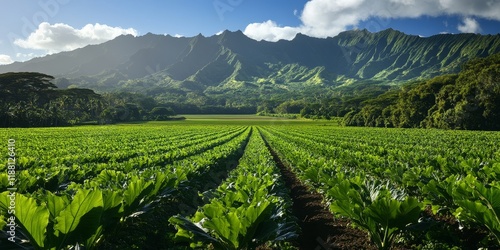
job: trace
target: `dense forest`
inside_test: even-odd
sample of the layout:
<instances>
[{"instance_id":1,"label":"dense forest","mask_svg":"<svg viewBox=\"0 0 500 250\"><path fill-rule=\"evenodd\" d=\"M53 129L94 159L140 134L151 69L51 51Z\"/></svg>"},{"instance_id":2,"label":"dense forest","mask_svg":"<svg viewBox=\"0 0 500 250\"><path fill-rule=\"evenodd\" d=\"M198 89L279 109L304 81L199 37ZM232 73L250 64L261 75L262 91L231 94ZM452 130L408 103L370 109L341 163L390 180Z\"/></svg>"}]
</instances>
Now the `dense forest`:
<instances>
[{"instance_id":1,"label":"dense forest","mask_svg":"<svg viewBox=\"0 0 500 250\"><path fill-rule=\"evenodd\" d=\"M168 119L176 113L169 107L160 106L153 99L139 94L125 93L108 93L100 95L89 89L74 88L66 89L59 89L52 83L54 76L34 72L0 73L0 127L28 127L51 126L63 126L87 122L104 124L125 121L158 120Z\"/></svg>"},{"instance_id":2,"label":"dense forest","mask_svg":"<svg viewBox=\"0 0 500 250\"><path fill-rule=\"evenodd\" d=\"M436 77L429 80L409 83L397 88L390 88L386 91L376 96L362 95L345 99L339 98L332 98L321 103L303 104L300 110L302 116L309 117L327 118L333 116L344 116L344 125L353 126L368 126L387 127L420 128L462 129L475 130L500 130L500 53L484 58L478 58L471 60L463 65L461 71L457 74L450 74ZM279 107L276 111L283 112L283 107ZM300 108L296 106L294 112Z\"/></svg>"}]
</instances>

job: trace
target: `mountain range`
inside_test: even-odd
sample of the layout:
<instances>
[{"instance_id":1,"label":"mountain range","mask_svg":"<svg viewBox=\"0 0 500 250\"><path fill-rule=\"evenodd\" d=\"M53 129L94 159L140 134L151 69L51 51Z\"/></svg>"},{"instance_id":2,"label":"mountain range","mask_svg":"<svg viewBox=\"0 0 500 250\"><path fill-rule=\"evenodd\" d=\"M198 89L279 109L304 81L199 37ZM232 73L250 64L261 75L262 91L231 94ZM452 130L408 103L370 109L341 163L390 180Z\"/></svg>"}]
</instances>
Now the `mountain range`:
<instances>
[{"instance_id":1,"label":"mountain range","mask_svg":"<svg viewBox=\"0 0 500 250\"><path fill-rule=\"evenodd\" d=\"M12 64L0 66L0 73L11 72L38 72L54 76L60 80L55 83L61 87L83 87L103 91L123 89L137 91L156 89L152 95L158 95L163 91L169 91L179 96L193 93L198 96L210 96L242 90L252 90L256 93L267 89L282 92L311 88L335 88L362 81L395 84L418 80L428 79L435 76L458 72L463 63L473 58L484 57L500 52L500 35L460 34L442 34L426 37L410 35L391 29L374 33L364 30L345 31L332 38L314 38L299 34L291 41L281 40L277 42L257 41L249 38L240 31L225 31L220 34L207 37L200 35L192 37L174 37L167 35L148 34L136 37L129 35L120 36L110 41L96 45L90 45L73 51L63 52Z\"/></svg>"}]
</instances>

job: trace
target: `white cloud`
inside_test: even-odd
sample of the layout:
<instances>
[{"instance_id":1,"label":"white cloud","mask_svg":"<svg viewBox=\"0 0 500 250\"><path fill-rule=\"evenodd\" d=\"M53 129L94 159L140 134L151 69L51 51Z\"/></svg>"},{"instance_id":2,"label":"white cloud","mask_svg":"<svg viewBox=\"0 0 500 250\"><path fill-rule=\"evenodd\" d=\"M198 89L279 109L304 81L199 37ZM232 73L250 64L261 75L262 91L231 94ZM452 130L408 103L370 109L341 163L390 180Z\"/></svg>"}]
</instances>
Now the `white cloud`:
<instances>
[{"instance_id":1,"label":"white cloud","mask_svg":"<svg viewBox=\"0 0 500 250\"><path fill-rule=\"evenodd\" d=\"M479 23L475 19L468 17L463 19L463 24L459 24L457 27L458 30L463 33L479 33L481 30Z\"/></svg>"},{"instance_id":2,"label":"white cloud","mask_svg":"<svg viewBox=\"0 0 500 250\"><path fill-rule=\"evenodd\" d=\"M248 25L244 30L244 34L256 40L277 41L283 39L289 40L294 38L296 34L300 32L300 28L292 27L281 27L277 25L274 21L269 20L262 23L253 23Z\"/></svg>"},{"instance_id":3,"label":"white cloud","mask_svg":"<svg viewBox=\"0 0 500 250\"><path fill-rule=\"evenodd\" d=\"M375 1L371 0L311 0L306 3L302 12L299 11L302 24L296 27L285 27L277 25L274 21L270 20L262 23L253 23L248 25L244 32L248 36L257 40L263 40L276 41L280 39L292 39L296 33L302 33L310 36L319 37L330 37L335 35L350 28L356 27L363 21L370 19L369 27L373 30L380 30L389 28L390 19L399 18L417 18L423 16L458 15L463 16L472 16L489 19L500 20L500 1L496 0L477 0L473 1L467 0L379 0Z\"/></svg>"},{"instance_id":4,"label":"white cloud","mask_svg":"<svg viewBox=\"0 0 500 250\"><path fill-rule=\"evenodd\" d=\"M0 54L0 65L9 64L13 63L14 62L10 56L8 55Z\"/></svg>"},{"instance_id":5,"label":"white cloud","mask_svg":"<svg viewBox=\"0 0 500 250\"><path fill-rule=\"evenodd\" d=\"M179 34L175 34L174 37L178 38L185 37L184 35Z\"/></svg>"},{"instance_id":6,"label":"white cloud","mask_svg":"<svg viewBox=\"0 0 500 250\"><path fill-rule=\"evenodd\" d=\"M22 48L44 50L49 53L72 50L92 44L98 44L115 38L120 35L130 34L136 36L138 32L133 28L125 29L118 27L112 27L96 23L95 25L89 24L80 29L73 28L69 25L61 23L57 23L52 25L46 22L44 22L39 25L37 30L30 34L28 38L24 39L16 39L13 43Z\"/></svg>"}]
</instances>

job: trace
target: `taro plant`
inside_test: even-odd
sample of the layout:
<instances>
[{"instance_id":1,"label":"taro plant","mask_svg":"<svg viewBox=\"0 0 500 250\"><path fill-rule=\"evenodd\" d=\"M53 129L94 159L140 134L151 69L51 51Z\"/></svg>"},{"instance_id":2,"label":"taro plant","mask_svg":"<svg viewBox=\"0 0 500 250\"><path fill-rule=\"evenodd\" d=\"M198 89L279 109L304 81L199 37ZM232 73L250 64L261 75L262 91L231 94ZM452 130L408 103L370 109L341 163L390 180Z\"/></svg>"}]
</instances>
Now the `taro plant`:
<instances>
[{"instance_id":1,"label":"taro plant","mask_svg":"<svg viewBox=\"0 0 500 250\"><path fill-rule=\"evenodd\" d=\"M253 249L267 242L279 242L288 240L296 237L296 225L294 222L285 220L281 215L284 213L283 208L276 205L277 201L265 198L253 200L250 204L236 207L228 206L221 201L215 200L204 206L190 219L180 216L171 217L169 222L177 226L178 230L176 237L177 241L190 242L192 247L212 246L216 249ZM278 197L271 197L275 199Z\"/></svg>"},{"instance_id":2,"label":"taro plant","mask_svg":"<svg viewBox=\"0 0 500 250\"><path fill-rule=\"evenodd\" d=\"M15 211L14 215L26 242L36 249L61 249L70 246L83 246L87 249L95 248L102 240L104 231L110 231L127 218L144 212L149 204L155 201L156 194L163 193L173 185L175 179L169 179L167 175L158 173L156 177L157 182L143 180L133 176L124 191L89 189L82 188L75 190L75 194L71 199L67 196L60 196L47 191L39 198L44 202L39 202L34 198L17 193L15 195ZM7 215L9 211L10 201L9 192L0 193L0 213ZM0 226L5 223L5 219L1 222Z\"/></svg>"},{"instance_id":3,"label":"taro plant","mask_svg":"<svg viewBox=\"0 0 500 250\"><path fill-rule=\"evenodd\" d=\"M500 188L497 183L486 185L477 180L477 178L469 175L457 183L453 195L454 201L459 207L455 212L455 216L459 219L467 221L467 220L478 223L485 226L495 237L499 244L500 242Z\"/></svg>"},{"instance_id":4,"label":"taro plant","mask_svg":"<svg viewBox=\"0 0 500 250\"><path fill-rule=\"evenodd\" d=\"M407 229L413 223L417 222L423 205L415 198L406 196L401 192L378 181L366 181L360 185L345 179L337 185L328 190L328 196L333 200L330 205L331 210L335 213L348 218L357 226L366 230L369 234L371 241L380 249L390 249L397 236Z\"/></svg>"},{"instance_id":5,"label":"taro plant","mask_svg":"<svg viewBox=\"0 0 500 250\"><path fill-rule=\"evenodd\" d=\"M253 133L237 168L230 173L228 178L216 189L202 194L207 204L199 208L197 212L190 218L179 216L170 217L169 222L177 227L176 240L187 242L193 247L199 247L221 249L253 249L268 244L283 247L287 240L297 237L297 224L289 215L290 204L285 201L286 194L283 190L283 183L279 181L277 168L273 163L272 157L258 133Z\"/></svg>"},{"instance_id":6,"label":"taro plant","mask_svg":"<svg viewBox=\"0 0 500 250\"><path fill-rule=\"evenodd\" d=\"M39 203L33 198L16 193L15 196L15 212L13 213L20 228L21 235L25 236L34 249L60 249L70 246L83 245L88 249L92 249L101 236L102 228L99 223L103 212L103 200L101 191L95 190L82 190L77 192L71 201L63 197L58 197L48 192L46 203ZM9 192L0 194L0 209L5 212L9 211L10 201Z\"/></svg>"}]
</instances>

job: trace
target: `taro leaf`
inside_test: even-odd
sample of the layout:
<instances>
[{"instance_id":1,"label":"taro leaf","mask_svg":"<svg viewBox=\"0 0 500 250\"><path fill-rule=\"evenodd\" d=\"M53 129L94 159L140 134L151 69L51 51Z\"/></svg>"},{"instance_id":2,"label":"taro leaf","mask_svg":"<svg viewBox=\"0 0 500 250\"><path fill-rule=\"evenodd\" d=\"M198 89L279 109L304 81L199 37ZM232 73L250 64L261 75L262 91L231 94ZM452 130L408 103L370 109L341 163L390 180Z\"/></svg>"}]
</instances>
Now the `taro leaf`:
<instances>
[{"instance_id":1,"label":"taro leaf","mask_svg":"<svg viewBox=\"0 0 500 250\"><path fill-rule=\"evenodd\" d=\"M104 190L102 191L103 199L103 208L102 223L105 229L109 227L113 227L117 225L123 213L123 209L122 204L123 198L119 191Z\"/></svg>"},{"instance_id":2,"label":"taro leaf","mask_svg":"<svg viewBox=\"0 0 500 250\"><path fill-rule=\"evenodd\" d=\"M241 228L241 222L239 216L238 218L238 213L233 210L226 214L220 217L212 218L208 220L203 223L203 227L207 229L212 231L214 235L216 235L220 242L226 246L231 249L238 249L240 244L239 239L240 232Z\"/></svg>"},{"instance_id":3,"label":"taro leaf","mask_svg":"<svg viewBox=\"0 0 500 250\"><path fill-rule=\"evenodd\" d=\"M292 239L296 238L299 236L297 231L298 227L298 225L293 221L286 221L288 222L278 224L277 233L277 237L272 241L276 242L283 241L288 241Z\"/></svg>"},{"instance_id":4,"label":"taro leaf","mask_svg":"<svg viewBox=\"0 0 500 250\"><path fill-rule=\"evenodd\" d=\"M390 197L384 197L377 200L370 205L367 210L367 215L373 219L383 227L402 229L407 225L418 220L421 208L420 207L420 203L414 198L408 198L403 201L399 201L395 199L391 199Z\"/></svg>"},{"instance_id":5,"label":"taro leaf","mask_svg":"<svg viewBox=\"0 0 500 250\"><path fill-rule=\"evenodd\" d=\"M209 243L220 245L217 239L216 239L206 232L199 226L188 219L184 217L180 216L174 216L169 219L170 223L176 226L193 234L193 241L199 241L203 242L207 244L211 244ZM182 237L187 237L184 235L182 235ZM178 235L175 236L178 237Z\"/></svg>"},{"instance_id":6,"label":"taro leaf","mask_svg":"<svg viewBox=\"0 0 500 250\"><path fill-rule=\"evenodd\" d=\"M46 199L47 201L47 207L50 213L50 219L54 221L56 217L59 216L60 212L69 204L69 202L67 198L63 196L58 196L54 194L49 191L47 191Z\"/></svg>"},{"instance_id":7,"label":"taro leaf","mask_svg":"<svg viewBox=\"0 0 500 250\"><path fill-rule=\"evenodd\" d=\"M31 243L39 248L43 248L46 235L46 229L49 222L49 212L45 204L41 204L40 206L36 203L35 199L27 197L16 192L15 197L15 215L19 224L29 239ZM5 192L0 195L0 208L6 211L9 211L10 197L8 196L11 192Z\"/></svg>"},{"instance_id":8,"label":"taro leaf","mask_svg":"<svg viewBox=\"0 0 500 250\"><path fill-rule=\"evenodd\" d=\"M104 229L103 226L98 226L98 227L95 231L94 229L95 233L92 236L88 237L86 241L85 242L85 249L91 249L96 246L99 242L100 240Z\"/></svg>"},{"instance_id":9,"label":"taro leaf","mask_svg":"<svg viewBox=\"0 0 500 250\"><path fill-rule=\"evenodd\" d=\"M409 224L417 222L421 211L421 203L419 203L417 199L410 197L402 201L392 199L390 195L376 199L365 211L365 216L367 216L367 221L372 221L376 223L374 229L378 235L374 235L375 231L370 233L377 241L382 240L379 242L374 242L378 245L388 249L393 241L395 236Z\"/></svg>"},{"instance_id":10,"label":"taro leaf","mask_svg":"<svg viewBox=\"0 0 500 250\"><path fill-rule=\"evenodd\" d=\"M103 198L103 207L104 211L116 209L116 208L121 206L123 198L118 191L107 190L103 190L102 192Z\"/></svg>"},{"instance_id":11,"label":"taro leaf","mask_svg":"<svg viewBox=\"0 0 500 250\"><path fill-rule=\"evenodd\" d=\"M331 203L330 208L334 213L338 213L339 215L347 217L353 221L360 226L364 224L362 220L362 213L365 208L365 204L361 196L357 190L351 188L351 183L347 180L341 182L336 186L330 189L327 194L332 198L333 198L333 202Z\"/></svg>"},{"instance_id":12,"label":"taro leaf","mask_svg":"<svg viewBox=\"0 0 500 250\"><path fill-rule=\"evenodd\" d=\"M278 215L283 212L281 207L276 207L275 203L270 203L269 206L264 204L260 208L260 214L257 218L253 219L253 222L246 235L245 240L247 246L256 247L263 244L268 241L274 242L285 241L298 237L297 231L298 225L293 221L285 221L285 217ZM247 214L256 212L256 211L248 208Z\"/></svg>"},{"instance_id":13,"label":"taro leaf","mask_svg":"<svg viewBox=\"0 0 500 250\"><path fill-rule=\"evenodd\" d=\"M154 186L155 186L153 192L152 190L152 195L156 195L164 190L166 190L174 187L176 183L177 179L173 174L159 172L157 174Z\"/></svg>"},{"instance_id":14,"label":"taro leaf","mask_svg":"<svg viewBox=\"0 0 500 250\"><path fill-rule=\"evenodd\" d=\"M469 176L456 185L456 189L453 193L455 201L460 207L457 211L459 217L464 216L470 219L486 226L495 236L500 243L500 220L499 216L500 212L500 189L494 186L486 187L481 183L470 176ZM464 213L461 213L462 209Z\"/></svg>"},{"instance_id":15,"label":"taro leaf","mask_svg":"<svg viewBox=\"0 0 500 250\"><path fill-rule=\"evenodd\" d=\"M84 242L98 233L103 209L103 203L102 192L99 190L88 190L82 189L77 191L71 202L56 218L56 224L54 225L55 233L61 241L59 243L59 247L64 247L71 244L75 244L78 242Z\"/></svg>"},{"instance_id":16,"label":"taro leaf","mask_svg":"<svg viewBox=\"0 0 500 250\"><path fill-rule=\"evenodd\" d=\"M0 215L0 230L4 230L3 229L7 224L6 220L5 222L6 218L2 215Z\"/></svg>"},{"instance_id":17,"label":"taro leaf","mask_svg":"<svg viewBox=\"0 0 500 250\"><path fill-rule=\"evenodd\" d=\"M139 210L141 205L145 202L146 198L150 195L150 192L155 188L152 182L137 178L130 181L126 191L125 191L123 195L124 201L124 216L128 216Z\"/></svg>"},{"instance_id":18,"label":"taro leaf","mask_svg":"<svg viewBox=\"0 0 500 250\"><path fill-rule=\"evenodd\" d=\"M392 218L391 222L391 226L400 228L401 229L409 225L410 224L418 222L418 217L419 219L422 209L422 204L414 197L407 197L405 200L401 201L398 209L396 218Z\"/></svg>"},{"instance_id":19,"label":"taro leaf","mask_svg":"<svg viewBox=\"0 0 500 250\"><path fill-rule=\"evenodd\" d=\"M6 173L0 173L0 190L6 190L10 185L8 177L8 174Z\"/></svg>"},{"instance_id":20,"label":"taro leaf","mask_svg":"<svg viewBox=\"0 0 500 250\"><path fill-rule=\"evenodd\" d=\"M251 204L246 210L244 216L242 220L242 227L245 228L245 231L242 230L242 234L245 238L244 241L247 246L251 243L254 239L262 243L268 240L264 238L259 239L255 239L256 233L259 226L262 222L266 220L270 220L274 206L272 203L267 200L262 200L257 204Z\"/></svg>"},{"instance_id":21,"label":"taro leaf","mask_svg":"<svg viewBox=\"0 0 500 250\"><path fill-rule=\"evenodd\" d=\"M205 216L209 219L218 217L223 216L226 212L227 214L227 207L222 203L218 200L213 200L212 203L207 204L201 208L203 212L199 214Z\"/></svg>"}]
</instances>

